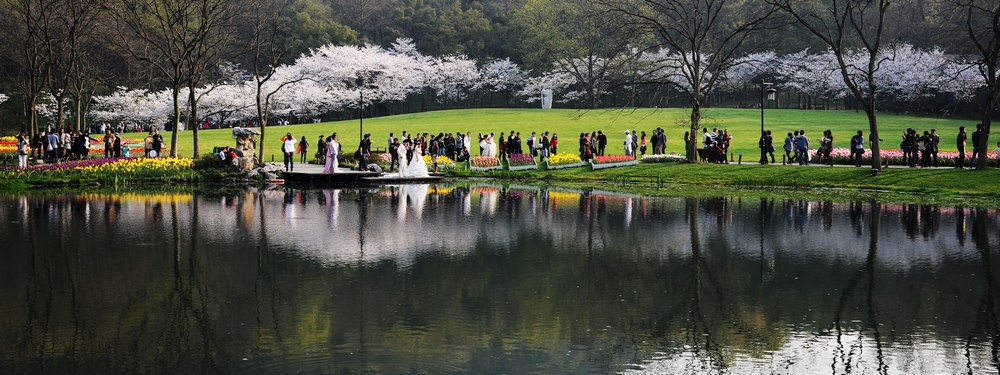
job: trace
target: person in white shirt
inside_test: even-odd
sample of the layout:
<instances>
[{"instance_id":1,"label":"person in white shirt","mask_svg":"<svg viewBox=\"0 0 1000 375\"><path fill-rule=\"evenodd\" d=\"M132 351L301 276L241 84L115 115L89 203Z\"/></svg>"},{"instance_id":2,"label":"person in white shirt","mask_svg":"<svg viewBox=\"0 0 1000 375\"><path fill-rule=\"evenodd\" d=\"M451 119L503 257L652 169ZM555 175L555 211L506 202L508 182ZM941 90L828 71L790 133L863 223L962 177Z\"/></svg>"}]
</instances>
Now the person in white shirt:
<instances>
[{"instance_id":1,"label":"person in white shirt","mask_svg":"<svg viewBox=\"0 0 1000 375\"><path fill-rule=\"evenodd\" d=\"M630 131L629 130L625 130L624 152L626 156L632 156L633 151L632 148L633 141L633 137Z\"/></svg>"},{"instance_id":2,"label":"person in white shirt","mask_svg":"<svg viewBox=\"0 0 1000 375\"><path fill-rule=\"evenodd\" d=\"M289 172L293 171L294 163L294 154L296 150L296 146L297 140L293 137L291 133L286 133L286 136L282 140L282 151L284 155L284 162L285 170Z\"/></svg>"}]
</instances>

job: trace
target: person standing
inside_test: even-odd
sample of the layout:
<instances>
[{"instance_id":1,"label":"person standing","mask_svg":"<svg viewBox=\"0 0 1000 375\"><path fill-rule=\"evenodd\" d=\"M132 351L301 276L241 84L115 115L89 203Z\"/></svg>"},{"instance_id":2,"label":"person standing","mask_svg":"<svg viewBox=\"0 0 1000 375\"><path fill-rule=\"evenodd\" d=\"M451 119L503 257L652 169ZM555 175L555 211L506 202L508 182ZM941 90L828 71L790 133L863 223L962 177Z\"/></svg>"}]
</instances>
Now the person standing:
<instances>
[{"instance_id":1,"label":"person standing","mask_svg":"<svg viewBox=\"0 0 1000 375\"><path fill-rule=\"evenodd\" d=\"M302 137L299 143L298 147L300 155L300 163L306 163L306 161L308 150L308 144L307 140L305 136L302 136Z\"/></svg>"},{"instance_id":2,"label":"person standing","mask_svg":"<svg viewBox=\"0 0 1000 375\"><path fill-rule=\"evenodd\" d=\"M463 151L465 147L463 134L456 132L454 141L455 145L455 152L454 150L456 160L461 159Z\"/></svg>"},{"instance_id":3,"label":"person standing","mask_svg":"<svg viewBox=\"0 0 1000 375\"><path fill-rule=\"evenodd\" d=\"M644 155L647 149L647 136L645 131L641 132L641 133L639 145L640 157ZM656 148L654 145L654 153Z\"/></svg>"},{"instance_id":4,"label":"person standing","mask_svg":"<svg viewBox=\"0 0 1000 375\"><path fill-rule=\"evenodd\" d=\"M44 132L36 132L33 136L31 140L31 155L36 161L43 158L42 156L43 152L42 144L42 140L45 136L44 137Z\"/></svg>"},{"instance_id":5,"label":"person standing","mask_svg":"<svg viewBox=\"0 0 1000 375\"><path fill-rule=\"evenodd\" d=\"M758 146L760 150L760 155L759 164L763 165L768 164L767 155L767 147L766 142L767 132L762 132L762 133L758 142Z\"/></svg>"},{"instance_id":6,"label":"person standing","mask_svg":"<svg viewBox=\"0 0 1000 375\"><path fill-rule=\"evenodd\" d=\"M832 154L834 138L832 135L832 131L828 129L824 132L824 136L821 141L821 148L823 156L824 157L823 162L831 166L833 165L833 161Z\"/></svg>"},{"instance_id":7,"label":"person standing","mask_svg":"<svg viewBox=\"0 0 1000 375\"><path fill-rule=\"evenodd\" d=\"M933 167L938 167L938 157L940 137L936 132L936 129L931 128L930 137L929 151L931 155Z\"/></svg>"},{"instance_id":8,"label":"person standing","mask_svg":"<svg viewBox=\"0 0 1000 375\"><path fill-rule=\"evenodd\" d=\"M966 144L967 137L966 128L963 126L959 128L959 130L956 139L956 144L958 151L958 159L956 164L956 168L964 168Z\"/></svg>"},{"instance_id":9,"label":"person standing","mask_svg":"<svg viewBox=\"0 0 1000 375\"><path fill-rule=\"evenodd\" d=\"M283 154L283 163L286 171L292 172L294 167L294 153L296 150L296 145L297 141L289 131L282 139L282 143L281 150Z\"/></svg>"},{"instance_id":10,"label":"person standing","mask_svg":"<svg viewBox=\"0 0 1000 375\"><path fill-rule=\"evenodd\" d=\"M451 132L445 135L444 142L445 149L444 151L445 155L450 159L454 160L455 158L456 141Z\"/></svg>"},{"instance_id":11,"label":"person standing","mask_svg":"<svg viewBox=\"0 0 1000 375\"><path fill-rule=\"evenodd\" d=\"M495 140L498 148L499 160L501 161L505 161L507 160L506 156L508 152L507 142L507 138L505 137L505 133L501 132L499 139ZM531 139L529 137L529 142Z\"/></svg>"},{"instance_id":12,"label":"person standing","mask_svg":"<svg viewBox=\"0 0 1000 375\"><path fill-rule=\"evenodd\" d=\"M23 130L16 138L16 148L18 160L18 168L22 169L27 168L27 162L30 149L30 145L26 135Z\"/></svg>"},{"instance_id":13,"label":"person standing","mask_svg":"<svg viewBox=\"0 0 1000 375\"><path fill-rule=\"evenodd\" d=\"M792 132L787 133L787 135L784 141L784 149L786 158L788 161L790 163L795 160L795 155L793 154L794 150L794 140L798 135L797 129L794 133L794 137Z\"/></svg>"},{"instance_id":14,"label":"person standing","mask_svg":"<svg viewBox=\"0 0 1000 375\"><path fill-rule=\"evenodd\" d=\"M326 143L323 138L322 133L317 140L317 151L315 155L316 163L325 165L326 155Z\"/></svg>"},{"instance_id":15,"label":"person standing","mask_svg":"<svg viewBox=\"0 0 1000 375\"><path fill-rule=\"evenodd\" d=\"M550 133L546 132L542 135L540 143L539 162L541 162L548 158L551 145L549 138L549 134Z\"/></svg>"},{"instance_id":16,"label":"person standing","mask_svg":"<svg viewBox=\"0 0 1000 375\"><path fill-rule=\"evenodd\" d=\"M552 138L550 141L551 149L551 155L553 155L557 154L558 146L558 137L557 133L553 133Z\"/></svg>"},{"instance_id":17,"label":"person standing","mask_svg":"<svg viewBox=\"0 0 1000 375\"><path fill-rule=\"evenodd\" d=\"M60 154L60 159L64 159L68 160L72 153L72 136L71 132L64 128L60 130L60 143L61 147Z\"/></svg>"},{"instance_id":18,"label":"person standing","mask_svg":"<svg viewBox=\"0 0 1000 375\"><path fill-rule=\"evenodd\" d=\"M932 141L930 135L929 131L924 131L923 135L918 138L920 154L920 167L923 168L930 166L930 149Z\"/></svg>"},{"instance_id":19,"label":"person standing","mask_svg":"<svg viewBox=\"0 0 1000 375\"><path fill-rule=\"evenodd\" d=\"M794 140L796 151L796 157L798 160L800 165L808 165L809 161L809 146L808 139L806 135L804 130L799 130L798 135Z\"/></svg>"},{"instance_id":20,"label":"person standing","mask_svg":"<svg viewBox=\"0 0 1000 375\"><path fill-rule=\"evenodd\" d=\"M105 134L103 138L104 148L104 157L109 158L113 156L113 151L114 137L112 132L108 129L106 129Z\"/></svg>"},{"instance_id":21,"label":"person standing","mask_svg":"<svg viewBox=\"0 0 1000 375\"><path fill-rule=\"evenodd\" d=\"M119 158L122 157L122 140L119 133L115 133L112 146L112 153L115 158Z\"/></svg>"},{"instance_id":22,"label":"person standing","mask_svg":"<svg viewBox=\"0 0 1000 375\"><path fill-rule=\"evenodd\" d=\"M463 146L465 150L466 155L467 154L471 153L471 132L467 132L464 137L463 140Z\"/></svg>"},{"instance_id":23,"label":"person standing","mask_svg":"<svg viewBox=\"0 0 1000 375\"><path fill-rule=\"evenodd\" d=\"M58 163L58 153L61 147L60 142L60 136L53 132L49 132L47 137L48 141L46 148L46 152L48 155L49 162Z\"/></svg>"},{"instance_id":24,"label":"person standing","mask_svg":"<svg viewBox=\"0 0 1000 375\"><path fill-rule=\"evenodd\" d=\"M387 171L391 172L394 167L399 167L399 157L398 153L400 144L398 139L394 138L392 143L389 144L388 150L390 157L390 164Z\"/></svg>"},{"instance_id":25,"label":"person standing","mask_svg":"<svg viewBox=\"0 0 1000 375\"><path fill-rule=\"evenodd\" d=\"M685 156L686 160L691 158L692 137L691 139L690 131L685 131L684 136L683 134L684 148Z\"/></svg>"},{"instance_id":26,"label":"person standing","mask_svg":"<svg viewBox=\"0 0 1000 375\"><path fill-rule=\"evenodd\" d=\"M980 135L981 137L983 125L981 123L976 125L977 130L972 133L971 137L973 149L971 158L970 159L970 168L976 168L977 162L978 162L977 157L983 157L979 153Z\"/></svg>"},{"instance_id":27,"label":"person standing","mask_svg":"<svg viewBox=\"0 0 1000 375\"><path fill-rule=\"evenodd\" d=\"M536 157L535 145L536 139L536 133L532 132L528 137L526 141L526 146L528 147L530 155L533 157Z\"/></svg>"},{"instance_id":28,"label":"person standing","mask_svg":"<svg viewBox=\"0 0 1000 375\"><path fill-rule=\"evenodd\" d=\"M861 166L864 149L864 143L863 132L859 129L856 134L851 139L850 162L857 167Z\"/></svg>"},{"instance_id":29,"label":"person standing","mask_svg":"<svg viewBox=\"0 0 1000 375\"><path fill-rule=\"evenodd\" d=\"M371 153L371 134L364 134L362 141L360 142L359 149L358 165L361 171L366 171L367 169L368 159ZM423 138L421 138L423 142L426 142L426 133Z\"/></svg>"},{"instance_id":30,"label":"person standing","mask_svg":"<svg viewBox=\"0 0 1000 375\"><path fill-rule=\"evenodd\" d=\"M153 148L153 133L154 132L150 131L143 141L144 147L144 155L145 157L149 157L151 152Z\"/></svg>"},{"instance_id":31,"label":"person standing","mask_svg":"<svg viewBox=\"0 0 1000 375\"><path fill-rule=\"evenodd\" d=\"M163 136L159 132L159 130L153 129L153 137L152 150L156 154L151 153L151 156L162 156L162 150L164 142Z\"/></svg>"},{"instance_id":32,"label":"person standing","mask_svg":"<svg viewBox=\"0 0 1000 375\"><path fill-rule=\"evenodd\" d=\"M633 156L634 158L632 146L633 140L631 132L629 130L625 130L624 152L625 156Z\"/></svg>"},{"instance_id":33,"label":"person standing","mask_svg":"<svg viewBox=\"0 0 1000 375\"><path fill-rule=\"evenodd\" d=\"M775 163L775 159L774 154L775 149L773 145L773 137L771 131L767 129L765 140L765 144L767 151L770 156L770 163L773 164Z\"/></svg>"},{"instance_id":34,"label":"person standing","mask_svg":"<svg viewBox=\"0 0 1000 375\"><path fill-rule=\"evenodd\" d=\"M597 133L597 156L604 156L606 147L608 142L607 137L600 129Z\"/></svg>"},{"instance_id":35,"label":"person standing","mask_svg":"<svg viewBox=\"0 0 1000 375\"><path fill-rule=\"evenodd\" d=\"M328 139L325 145L325 156L324 173L335 173L339 163L338 159L340 151L339 143L337 139L337 134L333 133Z\"/></svg>"}]
</instances>

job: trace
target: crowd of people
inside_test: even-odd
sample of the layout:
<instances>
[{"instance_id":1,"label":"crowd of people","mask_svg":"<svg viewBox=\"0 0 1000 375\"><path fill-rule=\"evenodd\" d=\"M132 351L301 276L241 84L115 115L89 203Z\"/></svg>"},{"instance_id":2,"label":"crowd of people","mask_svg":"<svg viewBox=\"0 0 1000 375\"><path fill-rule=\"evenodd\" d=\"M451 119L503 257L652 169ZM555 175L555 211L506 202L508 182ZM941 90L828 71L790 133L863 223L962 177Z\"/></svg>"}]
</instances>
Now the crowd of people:
<instances>
[{"instance_id":1,"label":"crowd of people","mask_svg":"<svg viewBox=\"0 0 1000 375\"><path fill-rule=\"evenodd\" d=\"M502 132L497 136L493 133L479 133L474 139L469 132L440 133L436 136L428 133L404 133L399 136L389 133L385 146L390 159L389 172L405 169L414 163L413 154L429 155L436 171L438 157L445 156L454 161L463 162L468 160L477 144L479 155L496 157L504 161L517 154L529 155L542 161L560 151L559 135L554 132L531 132L524 140L520 131ZM809 137L804 129L788 132L783 142L784 158L786 163L834 165L835 136L831 130L823 131L814 152ZM939 165L939 149L940 137L935 128L921 134L911 128L902 133L900 148L907 166L935 167ZM299 163L305 163L312 154L317 162L325 165L343 154L335 134L325 137L321 134L316 141L316 153L309 154L309 143L304 135L299 141L287 134L282 140L282 151L285 155L286 170L293 170L294 153L299 153ZM666 154L667 137L663 128L655 128L649 135L646 131L625 130L621 154L641 159L648 152L654 155ZM714 163L730 163L730 150L734 135L727 129L703 128L699 158ZM608 153L608 137L602 129L588 133L579 133L578 150L581 160L588 161ZM871 143L859 129L849 140L849 164L860 167L865 153ZM774 139L771 130L763 131L758 141L761 164L776 164ZM958 157L957 165L962 168L965 164L966 140L970 138L974 148L978 144L981 124L971 137L967 136L964 127L960 128L957 139ZM354 155L360 169L369 169L369 159L372 153L371 134L365 134ZM684 132L685 152L695 140L688 132ZM980 156L974 150L970 161L973 165ZM330 150L331 141L336 144L336 150Z\"/></svg>"},{"instance_id":2,"label":"crowd of people","mask_svg":"<svg viewBox=\"0 0 1000 375\"><path fill-rule=\"evenodd\" d=\"M31 160L52 164L75 160L82 160L88 158L96 145L103 144L103 154L104 158L131 157L130 145L119 134L114 132L109 127L100 139L94 138L88 130L76 131L67 128L42 130L29 137L25 131L21 131L16 137L16 153L18 157L18 168L26 168ZM145 151L144 156L150 157L159 155L163 148L164 139L156 130L150 132L143 142Z\"/></svg>"}]
</instances>

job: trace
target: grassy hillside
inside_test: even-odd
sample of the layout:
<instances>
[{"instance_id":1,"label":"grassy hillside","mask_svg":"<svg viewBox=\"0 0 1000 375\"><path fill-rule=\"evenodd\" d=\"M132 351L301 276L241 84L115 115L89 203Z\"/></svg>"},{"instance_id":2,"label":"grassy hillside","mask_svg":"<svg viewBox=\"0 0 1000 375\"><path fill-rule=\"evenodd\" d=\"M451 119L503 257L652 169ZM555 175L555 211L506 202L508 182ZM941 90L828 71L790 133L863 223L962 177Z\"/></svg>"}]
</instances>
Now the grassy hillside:
<instances>
[{"instance_id":1,"label":"grassy hillside","mask_svg":"<svg viewBox=\"0 0 1000 375\"><path fill-rule=\"evenodd\" d=\"M689 109L680 108L664 109L604 109L600 110L480 109L439 111L366 119L363 132L372 134L374 147L385 147L385 140L390 131L400 135L400 131L437 133L444 132L471 132L474 138L478 132L508 133L512 130L521 132L525 140L532 130L538 132L548 131L558 133L563 146L575 151L579 133L601 130L609 134L609 154L620 154L625 129L649 132L657 127L665 128L668 139L668 152L682 152L683 145L682 136L688 128ZM766 110L766 128L774 132L776 148L780 149L785 133L798 129L804 129L816 145L823 130L831 129L835 135L835 147L847 147L851 135L858 130L863 130L867 136L867 121L863 112L841 111L770 110ZM728 128L734 137L732 148L735 154L741 153L752 159L758 153L757 142L760 125L760 111L753 109L735 109L712 108L705 110L704 127ZM955 151L954 139L959 126L974 128L976 122L969 120L904 116L882 113L879 118L884 148L898 148L900 132L909 127L922 131L936 128L941 136L941 151ZM278 139L288 131L298 139L306 135L313 151L317 136L338 132L345 151L354 150L359 140L358 120L279 127L269 127L264 156L269 161L272 154L280 162ZM233 145L230 130L200 131L201 152L209 152L214 145ZM180 133L178 151L184 156L191 156L192 148L191 131ZM126 137L142 138L137 133ZM169 141L169 133L164 136Z\"/></svg>"}]
</instances>

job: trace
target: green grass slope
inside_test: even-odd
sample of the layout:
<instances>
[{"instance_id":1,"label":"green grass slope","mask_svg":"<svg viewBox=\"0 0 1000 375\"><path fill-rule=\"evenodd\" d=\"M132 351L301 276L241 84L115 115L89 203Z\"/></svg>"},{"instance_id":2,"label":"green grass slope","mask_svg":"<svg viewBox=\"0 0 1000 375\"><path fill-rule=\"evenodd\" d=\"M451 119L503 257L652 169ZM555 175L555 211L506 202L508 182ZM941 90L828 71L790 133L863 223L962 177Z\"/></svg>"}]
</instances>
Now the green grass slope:
<instances>
[{"instance_id":1,"label":"green grass slope","mask_svg":"<svg viewBox=\"0 0 1000 375\"><path fill-rule=\"evenodd\" d=\"M520 131L524 140L531 131L541 132L546 131L558 133L564 150L575 152L579 133L601 130L609 134L608 154L620 154L625 129L649 132L657 127L665 128L668 139L667 151L681 153L683 146L683 133L688 129L689 109L670 108L666 109L600 109L596 110L486 109L448 110L365 119L363 132L373 134L373 147L385 147L385 139L391 131L399 135L401 131L428 133L457 132L472 132L473 138L479 133ZM774 133L776 148L781 148L785 133L798 129L804 129L816 145L823 130L830 129L834 134L836 147L847 147L851 135L858 130L868 133L867 121L863 112L841 111L772 110L765 111L767 128ZM744 154L747 160L754 160L758 154L757 143L760 125L760 111L755 109L708 108L704 112L703 127L728 128L733 135L732 150L733 154ZM936 128L941 136L941 151L955 151L955 134L960 126L974 129L975 121L962 119L919 117L881 113L879 119L884 148L898 148L899 136L904 129L911 127L920 131ZM268 127L268 137L263 154L265 160L281 160L278 138L289 131L298 139L305 135L314 151L316 137L338 132L345 151L356 149L359 139L358 120L323 123ZM201 151L208 152L214 146L234 145L229 129L200 131ZM193 156L192 132L186 131L180 133L178 149L182 156ZM130 134L126 137L142 138L141 134ZM169 133L164 136L169 141Z\"/></svg>"}]
</instances>

